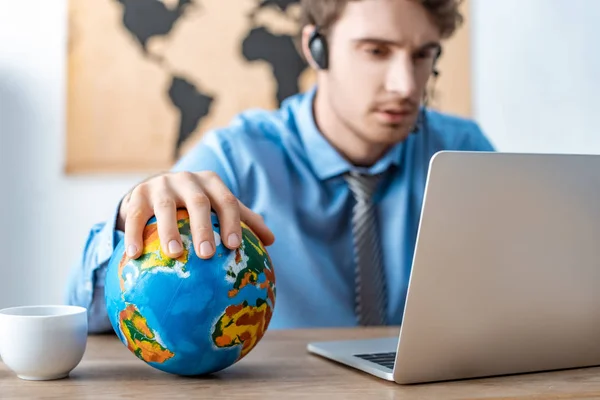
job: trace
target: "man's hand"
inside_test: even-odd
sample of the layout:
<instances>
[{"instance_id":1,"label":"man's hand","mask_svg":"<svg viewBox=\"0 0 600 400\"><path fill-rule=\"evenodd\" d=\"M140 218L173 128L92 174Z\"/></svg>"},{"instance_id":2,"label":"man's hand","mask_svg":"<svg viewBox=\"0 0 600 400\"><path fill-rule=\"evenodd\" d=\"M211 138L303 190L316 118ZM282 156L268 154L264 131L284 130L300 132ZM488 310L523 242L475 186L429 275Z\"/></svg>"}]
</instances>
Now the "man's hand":
<instances>
[{"instance_id":1,"label":"man's hand","mask_svg":"<svg viewBox=\"0 0 600 400\"><path fill-rule=\"evenodd\" d=\"M177 224L176 213L178 208L186 208L189 214L191 233L195 251L198 256L205 259L213 256L216 250L211 219L211 210L215 211L219 219L221 236L223 244L230 249L238 248L241 244L241 221L247 224L258 236L266 247L274 242L274 235L266 226L261 216L253 212L239 201L231 192L215 172L206 171L193 173L189 172L169 173L156 176L137 185L122 201L117 222L117 229L125 232L125 247L128 257L136 259L142 254L142 233L148 221L152 216L156 216L159 236L164 253L173 258L178 257L183 251L182 243Z\"/></svg>"}]
</instances>

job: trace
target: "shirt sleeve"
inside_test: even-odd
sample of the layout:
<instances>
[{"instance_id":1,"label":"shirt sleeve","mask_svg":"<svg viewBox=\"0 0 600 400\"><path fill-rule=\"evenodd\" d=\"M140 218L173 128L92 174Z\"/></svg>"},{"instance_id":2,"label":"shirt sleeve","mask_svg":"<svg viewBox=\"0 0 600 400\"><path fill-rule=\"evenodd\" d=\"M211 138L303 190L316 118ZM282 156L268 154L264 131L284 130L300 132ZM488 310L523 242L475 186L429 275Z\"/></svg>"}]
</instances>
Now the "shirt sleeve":
<instances>
[{"instance_id":1,"label":"shirt sleeve","mask_svg":"<svg viewBox=\"0 0 600 400\"><path fill-rule=\"evenodd\" d=\"M65 296L66 304L85 307L88 311L88 332L93 333L109 332L112 328L106 310L104 299L104 274L115 247L123 237L124 233L116 229L116 222L120 205L120 201L115 210L107 221L93 225L89 233L79 260L72 268L68 280Z\"/></svg>"},{"instance_id":2,"label":"shirt sleeve","mask_svg":"<svg viewBox=\"0 0 600 400\"><path fill-rule=\"evenodd\" d=\"M72 268L68 279L65 296L66 304L85 307L88 311L88 333L99 333L110 332L112 328L107 314L104 296L104 284L106 271L108 264L116 246L124 237L124 233L116 229L116 223L120 206L120 201L108 220L92 226L79 259ZM230 155L231 148L228 143L220 139L216 132L208 132L203 139L173 166L172 172L185 171L195 172L200 171L211 171L216 172L237 198L239 195L238 180L236 176L235 166L229 161L236 159Z\"/></svg>"}]
</instances>

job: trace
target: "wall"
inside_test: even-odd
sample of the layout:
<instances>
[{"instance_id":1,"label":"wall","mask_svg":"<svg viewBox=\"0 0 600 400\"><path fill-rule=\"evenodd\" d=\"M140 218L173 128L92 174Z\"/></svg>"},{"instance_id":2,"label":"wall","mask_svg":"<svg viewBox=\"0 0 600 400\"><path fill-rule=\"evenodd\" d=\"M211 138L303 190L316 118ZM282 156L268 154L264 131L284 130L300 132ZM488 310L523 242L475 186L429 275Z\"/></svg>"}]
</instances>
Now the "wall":
<instances>
[{"instance_id":1,"label":"wall","mask_svg":"<svg viewBox=\"0 0 600 400\"><path fill-rule=\"evenodd\" d=\"M472 4L472 16L474 112L483 127L502 151L561 153L600 153L600 130L595 115L599 106L600 80L600 54L598 50L598 22L600 18L600 0L504 0L500 1L474 0Z\"/></svg>"},{"instance_id":2,"label":"wall","mask_svg":"<svg viewBox=\"0 0 600 400\"><path fill-rule=\"evenodd\" d=\"M105 177L101 176L67 177L62 175L64 115L65 71L66 0L32 0L26 1L0 0L0 181L1 185L0 211L0 307L22 304L61 302L66 277L84 242L88 230L94 222L105 220L120 197L140 177Z\"/></svg>"},{"instance_id":3,"label":"wall","mask_svg":"<svg viewBox=\"0 0 600 400\"><path fill-rule=\"evenodd\" d=\"M59 302L70 266L79 254L88 230L93 223L105 219L120 196L142 177L128 176L124 177L96 176L66 177L62 175L65 80L66 0L0 0L0 195L0 307L18 304ZM481 125L500 150L512 151L600 153L600 137L592 116L598 103L600 56L596 50L596 26L600 16L600 2L596 0L506 0L500 1L472 0L474 112Z\"/></svg>"}]
</instances>

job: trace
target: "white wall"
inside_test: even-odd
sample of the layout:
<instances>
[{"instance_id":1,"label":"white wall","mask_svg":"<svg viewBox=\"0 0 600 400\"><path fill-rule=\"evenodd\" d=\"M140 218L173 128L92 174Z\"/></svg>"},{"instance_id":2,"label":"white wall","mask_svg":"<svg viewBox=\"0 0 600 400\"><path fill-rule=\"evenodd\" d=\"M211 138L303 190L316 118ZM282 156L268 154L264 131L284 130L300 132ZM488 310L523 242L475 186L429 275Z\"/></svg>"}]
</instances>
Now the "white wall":
<instances>
[{"instance_id":1,"label":"white wall","mask_svg":"<svg viewBox=\"0 0 600 400\"><path fill-rule=\"evenodd\" d=\"M61 302L65 282L69 269L79 254L88 230L94 222L105 220L120 197L140 177L65 177L63 173L65 70L66 0L0 0L0 236L0 307L21 304Z\"/></svg>"},{"instance_id":2,"label":"white wall","mask_svg":"<svg viewBox=\"0 0 600 400\"><path fill-rule=\"evenodd\" d=\"M141 177L65 177L62 172L64 128L66 0L0 0L0 307L18 304L60 302L68 269L79 254L89 228L95 222L105 219L120 196ZM597 23L600 19L600 0L473 0L475 112L482 126L500 150L511 151L600 153L600 134L593 118L600 91L600 55L597 51Z\"/></svg>"},{"instance_id":3,"label":"white wall","mask_svg":"<svg viewBox=\"0 0 600 400\"><path fill-rule=\"evenodd\" d=\"M600 153L600 129L596 115L600 104L600 62L599 41L600 0L472 0L474 88L475 113L482 126L502 151L558 153Z\"/></svg>"}]
</instances>

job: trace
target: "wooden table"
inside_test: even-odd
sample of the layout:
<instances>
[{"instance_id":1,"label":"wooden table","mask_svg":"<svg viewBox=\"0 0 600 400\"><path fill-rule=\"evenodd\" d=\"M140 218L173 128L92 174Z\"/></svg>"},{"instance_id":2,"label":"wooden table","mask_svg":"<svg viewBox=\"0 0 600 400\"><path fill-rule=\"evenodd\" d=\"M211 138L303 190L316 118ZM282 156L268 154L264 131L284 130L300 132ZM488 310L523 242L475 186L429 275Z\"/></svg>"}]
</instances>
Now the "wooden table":
<instances>
[{"instance_id":1,"label":"wooden table","mask_svg":"<svg viewBox=\"0 0 600 400\"><path fill-rule=\"evenodd\" d=\"M0 399L23 398L80 399L88 398L127 399L168 399L191 398L246 399L250 398L271 399L325 398L329 400L342 399L544 399L600 399L600 368L588 368L564 371L406 386L396 385L307 353L306 344L310 341L362 338L397 335L398 328L268 331L265 337L251 353L237 364L211 377L197 378L178 377L156 370L136 358L112 335L91 336L83 360L66 380L38 382L20 380L0 362Z\"/></svg>"}]
</instances>

